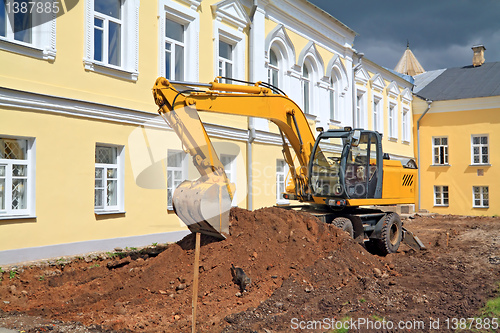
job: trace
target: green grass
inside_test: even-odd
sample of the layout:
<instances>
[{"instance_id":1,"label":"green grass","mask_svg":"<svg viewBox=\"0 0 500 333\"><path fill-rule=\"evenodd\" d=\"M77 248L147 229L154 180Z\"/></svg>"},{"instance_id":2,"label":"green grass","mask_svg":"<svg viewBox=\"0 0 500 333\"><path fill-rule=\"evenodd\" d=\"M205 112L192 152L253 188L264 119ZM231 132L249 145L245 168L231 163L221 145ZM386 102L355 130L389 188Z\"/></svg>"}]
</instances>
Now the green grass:
<instances>
[{"instance_id":1,"label":"green grass","mask_svg":"<svg viewBox=\"0 0 500 333\"><path fill-rule=\"evenodd\" d=\"M498 332L498 329L495 329L491 326L490 329L482 328L484 329L475 329L474 324L485 324L484 320L486 320L491 324L493 324L492 320L495 319L497 324L500 325L500 282L498 283L497 296L495 298L488 300L484 307L479 310L479 316L475 317L475 321L470 331L479 333L488 332ZM464 330L459 329L455 332L461 332Z\"/></svg>"},{"instance_id":2,"label":"green grass","mask_svg":"<svg viewBox=\"0 0 500 333\"><path fill-rule=\"evenodd\" d=\"M9 272L9 279L11 279L15 278L15 277L17 273L17 272L13 270Z\"/></svg>"},{"instance_id":3,"label":"green grass","mask_svg":"<svg viewBox=\"0 0 500 333\"><path fill-rule=\"evenodd\" d=\"M349 331L349 329L345 328L341 328L339 329L335 329L331 331L328 332L330 333L348 333ZM350 321L351 318L349 317L345 317L339 320L341 322L346 322Z\"/></svg>"}]
</instances>

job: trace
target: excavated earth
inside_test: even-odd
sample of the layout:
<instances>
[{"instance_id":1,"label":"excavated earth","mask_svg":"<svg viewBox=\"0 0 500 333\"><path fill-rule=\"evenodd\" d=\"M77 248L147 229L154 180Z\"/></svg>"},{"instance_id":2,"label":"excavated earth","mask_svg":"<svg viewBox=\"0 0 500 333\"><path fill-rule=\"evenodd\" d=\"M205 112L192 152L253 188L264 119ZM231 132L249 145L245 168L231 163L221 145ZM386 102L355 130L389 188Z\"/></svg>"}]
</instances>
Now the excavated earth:
<instances>
[{"instance_id":1,"label":"excavated earth","mask_svg":"<svg viewBox=\"0 0 500 333\"><path fill-rule=\"evenodd\" d=\"M403 245L397 253L382 257L369 253L340 229L320 222L309 214L268 207L253 212L233 207L231 214L230 237L221 241L202 236L197 315L197 332L335 332L322 326L315 329L296 329L301 322L304 327L314 321L354 320L362 318L366 321L422 321L426 325L413 332L447 331L443 322L448 318L467 318L476 315L487 299L495 297L500 277L500 219L491 217L430 216L405 220L405 226L419 236L428 249L416 252ZM153 247L144 251L133 251L41 263L20 267L13 273L4 268L0 285L0 326L30 332L191 332L194 252L194 236L190 235L177 243ZM252 281L242 293L231 275L231 264L241 268ZM429 322L441 321L440 330L430 330ZM377 330L377 332L403 332L396 329ZM352 332L370 331L359 327Z\"/></svg>"}]
</instances>

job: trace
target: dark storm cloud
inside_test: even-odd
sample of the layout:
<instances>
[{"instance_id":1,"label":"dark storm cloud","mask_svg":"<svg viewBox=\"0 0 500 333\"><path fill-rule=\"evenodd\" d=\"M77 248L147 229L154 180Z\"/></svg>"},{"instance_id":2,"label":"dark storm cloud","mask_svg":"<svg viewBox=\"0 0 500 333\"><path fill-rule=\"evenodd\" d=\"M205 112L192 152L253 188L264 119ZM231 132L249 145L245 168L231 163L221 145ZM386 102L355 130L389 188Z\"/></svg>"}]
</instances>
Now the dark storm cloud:
<instances>
[{"instance_id":1,"label":"dark storm cloud","mask_svg":"<svg viewBox=\"0 0 500 333\"><path fill-rule=\"evenodd\" d=\"M471 45L482 44L486 47L486 62L500 61L500 0L421 0L417 1L387 0L359 0L355 1L325 0L309 0L314 4L326 11L358 33L354 46L357 51L365 53L366 57L383 66L393 69L406 48L406 41L409 40L411 50L426 70L471 65L472 55Z\"/></svg>"}]
</instances>

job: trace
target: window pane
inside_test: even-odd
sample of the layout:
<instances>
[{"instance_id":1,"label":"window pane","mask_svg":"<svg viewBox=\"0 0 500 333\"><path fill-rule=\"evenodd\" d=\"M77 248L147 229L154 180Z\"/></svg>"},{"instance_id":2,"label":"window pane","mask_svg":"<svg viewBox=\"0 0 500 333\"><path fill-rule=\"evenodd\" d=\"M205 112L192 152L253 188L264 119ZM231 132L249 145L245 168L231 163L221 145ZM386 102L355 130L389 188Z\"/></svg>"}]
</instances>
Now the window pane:
<instances>
[{"instance_id":1,"label":"window pane","mask_svg":"<svg viewBox=\"0 0 500 333\"><path fill-rule=\"evenodd\" d=\"M102 208L103 206L103 196L104 190L102 189L95 189L95 195L94 206L97 208Z\"/></svg>"},{"instance_id":2,"label":"window pane","mask_svg":"<svg viewBox=\"0 0 500 333\"><path fill-rule=\"evenodd\" d=\"M99 29L95 28L94 29L94 60L98 61L102 61L103 59L103 31Z\"/></svg>"},{"instance_id":3,"label":"window pane","mask_svg":"<svg viewBox=\"0 0 500 333\"><path fill-rule=\"evenodd\" d=\"M0 0L0 36L4 36L5 38L6 34L7 18L5 8L5 0Z\"/></svg>"},{"instance_id":4,"label":"window pane","mask_svg":"<svg viewBox=\"0 0 500 333\"><path fill-rule=\"evenodd\" d=\"M278 66L278 60L276 55L274 51L271 48L270 53L270 64L276 66Z\"/></svg>"},{"instance_id":5,"label":"window pane","mask_svg":"<svg viewBox=\"0 0 500 333\"><path fill-rule=\"evenodd\" d=\"M0 159L12 159L27 160L27 140L5 139L0 138Z\"/></svg>"},{"instance_id":6,"label":"window pane","mask_svg":"<svg viewBox=\"0 0 500 333\"><path fill-rule=\"evenodd\" d=\"M443 145L447 145L448 143L447 142L447 138L441 138L441 144Z\"/></svg>"},{"instance_id":7,"label":"window pane","mask_svg":"<svg viewBox=\"0 0 500 333\"><path fill-rule=\"evenodd\" d=\"M28 9L26 13L22 13L22 9L18 13L14 13L14 39L20 41L28 43L32 43L32 34L31 30L32 26L32 15ZM19 4L20 8L27 6L26 8L30 9L29 0L16 0Z\"/></svg>"},{"instance_id":8,"label":"window pane","mask_svg":"<svg viewBox=\"0 0 500 333\"><path fill-rule=\"evenodd\" d=\"M475 202L475 206L480 206L481 205L481 201L477 199L473 202Z\"/></svg>"},{"instance_id":9,"label":"window pane","mask_svg":"<svg viewBox=\"0 0 500 333\"><path fill-rule=\"evenodd\" d=\"M107 178L117 178L117 169L115 168L111 168L107 169Z\"/></svg>"},{"instance_id":10,"label":"window pane","mask_svg":"<svg viewBox=\"0 0 500 333\"><path fill-rule=\"evenodd\" d=\"M27 198L26 191L26 179L13 179L12 182L12 208L13 210L20 209L26 209L26 196Z\"/></svg>"},{"instance_id":11,"label":"window pane","mask_svg":"<svg viewBox=\"0 0 500 333\"><path fill-rule=\"evenodd\" d=\"M225 75L226 77L230 77L230 79L233 75L232 72L232 64L230 63L225 63ZM229 80L225 83L231 83L231 80Z\"/></svg>"},{"instance_id":12,"label":"window pane","mask_svg":"<svg viewBox=\"0 0 500 333\"><path fill-rule=\"evenodd\" d=\"M481 137L481 144L488 144L488 137L484 136L485 137Z\"/></svg>"},{"instance_id":13,"label":"window pane","mask_svg":"<svg viewBox=\"0 0 500 333\"><path fill-rule=\"evenodd\" d=\"M94 10L96 11L115 18L120 19L121 17L121 0L94 0Z\"/></svg>"},{"instance_id":14,"label":"window pane","mask_svg":"<svg viewBox=\"0 0 500 333\"><path fill-rule=\"evenodd\" d=\"M272 71L271 69L272 76L272 80L271 84L274 86L278 87L279 86L278 75L278 71L273 69Z\"/></svg>"},{"instance_id":15,"label":"window pane","mask_svg":"<svg viewBox=\"0 0 500 333\"><path fill-rule=\"evenodd\" d=\"M27 166L23 165L13 165L12 168L12 176L17 177L26 177L27 175Z\"/></svg>"},{"instance_id":16,"label":"window pane","mask_svg":"<svg viewBox=\"0 0 500 333\"><path fill-rule=\"evenodd\" d=\"M184 79L184 47L183 47L179 45L175 45L175 79L178 80L183 81Z\"/></svg>"},{"instance_id":17,"label":"window pane","mask_svg":"<svg viewBox=\"0 0 500 333\"><path fill-rule=\"evenodd\" d=\"M483 200L483 206L488 207L489 205L489 200L485 200L487 199Z\"/></svg>"},{"instance_id":18,"label":"window pane","mask_svg":"<svg viewBox=\"0 0 500 333\"><path fill-rule=\"evenodd\" d=\"M479 144L480 142L480 138L478 137L473 137L473 144Z\"/></svg>"},{"instance_id":19,"label":"window pane","mask_svg":"<svg viewBox=\"0 0 500 333\"><path fill-rule=\"evenodd\" d=\"M309 113L309 83L308 81L304 81L303 84L304 106L304 111L305 113Z\"/></svg>"},{"instance_id":20,"label":"window pane","mask_svg":"<svg viewBox=\"0 0 500 333\"><path fill-rule=\"evenodd\" d=\"M175 40L180 42L184 42L184 26L176 22L166 19L166 37L171 38Z\"/></svg>"},{"instance_id":21,"label":"window pane","mask_svg":"<svg viewBox=\"0 0 500 333\"><path fill-rule=\"evenodd\" d=\"M103 23L104 21L103 20L98 18L94 18L94 26L96 27L103 28L104 23Z\"/></svg>"},{"instance_id":22,"label":"window pane","mask_svg":"<svg viewBox=\"0 0 500 333\"><path fill-rule=\"evenodd\" d=\"M440 138L434 138L434 145L440 145Z\"/></svg>"},{"instance_id":23,"label":"window pane","mask_svg":"<svg viewBox=\"0 0 500 333\"><path fill-rule=\"evenodd\" d=\"M488 156L487 155L483 155L482 158L482 163L486 163L484 164L488 163Z\"/></svg>"},{"instance_id":24,"label":"window pane","mask_svg":"<svg viewBox=\"0 0 500 333\"><path fill-rule=\"evenodd\" d=\"M120 66L121 64L121 25L113 22L109 22L109 38L108 42L109 64Z\"/></svg>"},{"instance_id":25,"label":"window pane","mask_svg":"<svg viewBox=\"0 0 500 333\"><path fill-rule=\"evenodd\" d=\"M179 171L175 170L174 173L174 180L176 181L180 179L182 179L182 171Z\"/></svg>"},{"instance_id":26,"label":"window pane","mask_svg":"<svg viewBox=\"0 0 500 333\"><path fill-rule=\"evenodd\" d=\"M303 66L303 77L308 78L309 78L309 72L307 66Z\"/></svg>"},{"instance_id":27,"label":"window pane","mask_svg":"<svg viewBox=\"0 0 500 333\"><path fill-rule=\"evenodd\" d=\"M170 49L170 44L167 43L166 46L167 51L165 53L165 78L170 79L168 80L172 79L171 76L171 52L169 51Z\"/></svg>"},{"instance_id":28,"label":"window pane","mask_svg":"<svg viewBox=\"0 0 500 333\"><path fill-rule=\"evenodd\" d=\"M1 178L0 179L0 210L5 210L5 179Z\"/></svg>"},{"instance_id":29,"label":"window pane","mask_svg":"<svg viewBox=\"0 0 500 333\"><path fill-rule=\"evenodd\" d=\"M181 152L169 152L168 154L167 167L181 167L182 165L183 153Z\"/></svg>"},{"instance_id":30,"label":"window pane","mask_svg":"<svg viewBox=\"0 0 500 333\"><path fill-rule=\"evenodd\" d=\"M95 163L114 164L116 164L117 160L117 148L115 147L108 147L96 146L96 150ZM97 173L97 168L96 171Z\"/></svg>"},{"instance_id":31,"label":"window pane","mask_svg":"<svg viewBox=\"0 0 500 333\"><path fill-rule=\"evenodd\" d=\"M231 60L232 60L232 45L229 44L222 41L219 41L219 56L226 59Z\"/></svg>"},{"instance_id":32,"label":"window pane","mask_svg":"<svg viewBox=\"0 0 500 333\"><path fill-rule=\"evenodd\" d=\"M115 180L108 180L107 183L107 205L110 206L116 206L117 204L117 181Z\"/></svg>"}]
</instances>

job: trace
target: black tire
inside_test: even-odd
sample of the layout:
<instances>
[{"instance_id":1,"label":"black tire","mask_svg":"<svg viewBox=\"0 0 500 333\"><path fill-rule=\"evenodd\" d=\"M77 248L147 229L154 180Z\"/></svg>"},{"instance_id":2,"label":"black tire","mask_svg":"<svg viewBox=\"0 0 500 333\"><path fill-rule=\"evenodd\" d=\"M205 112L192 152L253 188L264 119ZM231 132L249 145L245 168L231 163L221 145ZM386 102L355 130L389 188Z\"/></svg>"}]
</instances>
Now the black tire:
<instances>
[{"instance_id":1,"label":"black tire","mask_svg":"<svg viewBox=\"0 0 500 333\"><path fill-rule=\"evenodd\" d=\"M354 235L354 231L352 223L348 218L340 217L336 217L332 222L332 224L346 232L352 239Z\"/></svg>"},{"instance_id":2,"label":"black tire","mask_svg":"<svg viewBox=\"0 0 500 333\"><path fill-rule=\"evenodd\" d=\"M380 255L385 255L397 252L398 249L402 240L402 223L398 214L394 213L390 213L385 217L381 231L381 238L373 240L377 246Z\"/></svg>"}]
</instances>

